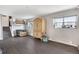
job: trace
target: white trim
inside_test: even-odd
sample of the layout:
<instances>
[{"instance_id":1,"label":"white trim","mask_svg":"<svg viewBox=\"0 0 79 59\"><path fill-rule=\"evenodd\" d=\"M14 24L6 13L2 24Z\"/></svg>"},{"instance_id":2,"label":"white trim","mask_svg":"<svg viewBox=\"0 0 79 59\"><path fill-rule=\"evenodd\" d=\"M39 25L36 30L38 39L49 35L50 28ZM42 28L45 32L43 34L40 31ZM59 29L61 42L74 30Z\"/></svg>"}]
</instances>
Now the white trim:
<instances>
[{"instance_id":1,"label":"white trim","mask_svg":"<svg viewBox=\"0 0 79 59\"><path fill-rule=\"evenodd\" d=\"M67 42L55 40L49 39L51 41L57 42L68 45L76 47L78 47L78 45Z\"/></svg>"},{"instance_id":2,"label":"white trim","mask_svg":"<svg viewBox=\"0 0 79 59\"><path fill-rule=\"evenodd\" d=\"M0 40L3 40L2 36L1 38L0 36Z\"/></svg>"}]
</instances>

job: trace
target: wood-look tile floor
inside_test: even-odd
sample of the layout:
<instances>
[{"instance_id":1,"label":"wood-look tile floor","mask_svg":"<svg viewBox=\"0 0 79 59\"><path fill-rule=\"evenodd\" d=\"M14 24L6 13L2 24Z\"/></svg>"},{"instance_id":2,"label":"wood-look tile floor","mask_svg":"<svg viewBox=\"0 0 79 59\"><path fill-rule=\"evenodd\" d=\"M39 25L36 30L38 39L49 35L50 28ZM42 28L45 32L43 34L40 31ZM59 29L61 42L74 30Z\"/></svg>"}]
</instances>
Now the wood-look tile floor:
<instances>
[{"instance_id":1,"label":"wood-look tile floor","mask_svg":"<svg viewBox=\"0 0 79 59\"><path fill-rule=\"evenodd\" d=\"M42 41L38 39L34 39L33 37L28 36L26 37L19 37L11 38L7 38L7 41L6 39L2 41L0 41L0 47L3 49L4 53L9 54L78 54L78 52L77 48L70 46L58 43L54 42L51 42L51 41L47 43L43 43Z\"/></svg>"}]
</instances>

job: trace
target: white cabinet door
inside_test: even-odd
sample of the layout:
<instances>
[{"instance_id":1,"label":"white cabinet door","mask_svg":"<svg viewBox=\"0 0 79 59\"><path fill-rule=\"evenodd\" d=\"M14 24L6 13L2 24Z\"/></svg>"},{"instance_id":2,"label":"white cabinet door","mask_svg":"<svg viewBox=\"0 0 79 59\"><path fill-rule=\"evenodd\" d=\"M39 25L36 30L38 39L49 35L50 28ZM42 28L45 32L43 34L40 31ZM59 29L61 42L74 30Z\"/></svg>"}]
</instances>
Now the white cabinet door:
<instances>
[{"instance_id":1,"label":"white cabinet door","mask_svg":"<svg viewBox=\"0 0 79 59\"><path fill-rule=\"evenodd\" d=\"M2 26L4 27L8 27L9 25L9 17L7 16L2 16Z\"/></svg>"}]
</instances>

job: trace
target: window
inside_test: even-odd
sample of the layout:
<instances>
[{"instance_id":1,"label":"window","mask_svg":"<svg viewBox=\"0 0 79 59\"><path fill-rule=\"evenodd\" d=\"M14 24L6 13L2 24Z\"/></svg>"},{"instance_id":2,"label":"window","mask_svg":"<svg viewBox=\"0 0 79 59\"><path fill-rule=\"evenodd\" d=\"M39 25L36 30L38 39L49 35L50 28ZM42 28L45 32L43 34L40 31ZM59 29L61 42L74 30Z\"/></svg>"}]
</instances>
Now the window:
<instances>
[{"instance_id":1,"label":"window","mask_svg":"<svg viewBox=\"0 0 79 59\"><path fill-rule=\"evenodd\" d=\"M53 23L55 28L76 28L76 26L77 16L72 16L68 17L56 18L53 19Z\"/></svg>"},{"instance_id":2,"label":"window","mask_svg":"<svg viewBox=\"0 0 79 59\"><path fill-rule=\"evenodd\" d=\"M55 19L54 19L53 23L55 28L62 28L63 22L63 18L57 18Z\"/></svg>"}]
</instances>

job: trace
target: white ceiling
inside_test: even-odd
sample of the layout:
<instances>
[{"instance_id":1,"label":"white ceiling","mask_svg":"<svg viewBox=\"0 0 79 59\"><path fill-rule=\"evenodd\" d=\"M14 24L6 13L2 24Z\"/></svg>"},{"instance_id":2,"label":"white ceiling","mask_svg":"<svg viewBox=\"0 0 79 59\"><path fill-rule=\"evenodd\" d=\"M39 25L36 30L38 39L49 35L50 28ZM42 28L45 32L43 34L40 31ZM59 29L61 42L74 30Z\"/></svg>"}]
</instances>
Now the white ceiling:
<instances>
[{"instance_id":1,"label":"white ceiling","mask_svg":"<svg viewBox=\"0 0 79 59\"><path fill-rule=\"evenodd\" d=\"M51 13L56 12L63 10L64 10L72 8L77 7L77 5L0 5L0 14L9 15L10 15L17 18L30 18L36 16L43 15Z\"/></svg>"}]
</instances>

